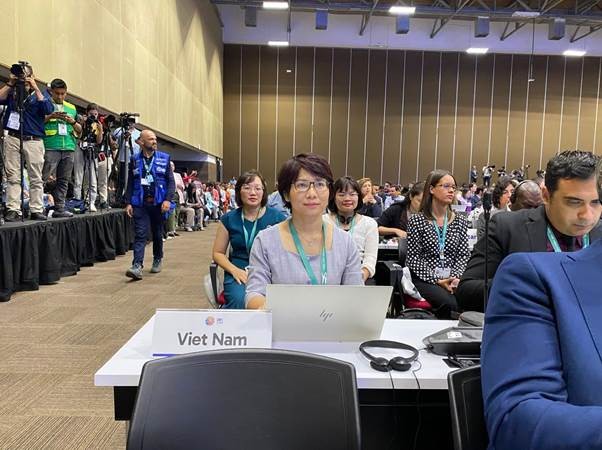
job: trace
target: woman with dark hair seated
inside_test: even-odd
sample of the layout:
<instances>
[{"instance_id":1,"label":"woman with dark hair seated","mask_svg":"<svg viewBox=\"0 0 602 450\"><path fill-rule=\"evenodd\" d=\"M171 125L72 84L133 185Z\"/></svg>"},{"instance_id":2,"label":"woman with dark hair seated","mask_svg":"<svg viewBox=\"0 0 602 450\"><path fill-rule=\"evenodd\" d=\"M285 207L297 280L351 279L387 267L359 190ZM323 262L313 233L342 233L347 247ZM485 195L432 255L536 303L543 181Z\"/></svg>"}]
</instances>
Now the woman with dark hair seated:
<instances>
[{"instance_id":1,"label":"woman with dark hair seated","mask_svg":"<svg viewBox=\"0 0 602 450\"><path fill-rule=\"evenodd\" d=\"M508 177L502 177L496 183L492 192L492 202L491 217L501 211L511 211L510 207L511 203L510 200L514 191L515 187L517 183ZM483 214L481 213L477 219L475 225L477 229L477 238L479 239L484 235L485 227L485 219Z\"/></svg>"},{"instance_id":2,"label":"woman with dark hair seated","mask_svg":"<svg viewBox=\"0 0 602 450\"><path fill-rule=\"evenodd\" d=\"M266 286L270 284L356 285L363 284L360 260L355 243L348 233L333 225L324 221L322 216L331 197L333 178L332 172L326 158L316 154L298 154L283 164L278 175L278 190L286 205L291 211L291 218L258 234L251 252L249 274L246 292L247 308L256 309L263 308L265 304Z\"/></svg>"},{"instance_id":3,"label":"woman with dark hair seated","mask_svg":"<svg viewBox=\"0 0 602 450\"><path fill-rule=\"evenodd\" d=\"M379 234L385 236L392 237L407 238L407 225L410 217L419 212L423 194L424 186L424 182L422 181L414 184L410 190L408 195L404 201L398 203L394 203L388 208L384 212L377 220Z\"/></svg>"},{"instance_id":4,"label":"woman with dark hair seated","mask_svg":"<svg viewBox=\"0 0 602 450\"><path fill-rule=\"evenodd\" d=\"M357 181L361 192L361 196L360 209L357 211L361 214L375 219L381 216L383 208L383 202L381 197L373 194L373 186L371 178L363 178Z\"/></svg>"},{"instance_id":5,"label":"woman with dark hair seated","mask_svg":"<svg viewBox=\"0 0 602 450\"><path fill-rule=\"evenodd\" d=\"M436 170L429 174L426 181L419 213L411 217L408 224L408 250L406 263L412 274L413 282L420 293L433 307L435 314L440 318L450 318L451 311L457 310L457 303L454 294L470 255L467 234L467 220L463 214L456 215L451 209L456 189L455 179L448 171Z\"/></svg>"},{"instance_id":6,"label":"woman with dark hair seated","mask_svg":"<svg viewBox=\"0 0 602 450\"><path fill-rule=\"evenodd\" d=\"M225 308L245 309L245 285L247 281L247 270L251 248L258 233L270 226L277 224L285 219L281 213L266 206L268 196L264 179L259 172L252 170L245 173L238 178L235 188L235 195L238 208L230 211L222 216L219 222L213 248L213 259L225 272L224 282ZM231 247L230 256L226 257L227 246Z\"/></svg>"},{"instance_id":7,"label":"woman with dark hair seated","mask_svg":"<svg viewBox=\"0 0 602 450\"><path fill-rule=\"evenodd\" d=\"M349 177L345 176L338 179L334 184L333 189L334 195L329 202L328 207L329 213L324 215L324 219L330 223L347 232L353 239L357 247L360 256L362 273L364 281L374 276L378 250L378 233L376 221L370 217L364 216L358 213L361 207L360 195L361 195L359 183Z\"/></svg>"}]
</instances>

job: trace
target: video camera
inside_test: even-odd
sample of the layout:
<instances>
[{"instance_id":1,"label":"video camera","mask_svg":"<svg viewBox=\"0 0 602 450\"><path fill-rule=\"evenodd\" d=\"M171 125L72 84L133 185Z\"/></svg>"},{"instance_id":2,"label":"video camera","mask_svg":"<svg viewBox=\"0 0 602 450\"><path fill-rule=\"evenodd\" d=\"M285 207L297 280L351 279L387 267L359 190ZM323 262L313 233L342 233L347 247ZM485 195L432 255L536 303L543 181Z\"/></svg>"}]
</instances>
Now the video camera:
<instances>
[{"instance_id":1,"label":"video camera","mask_svg":"<svg viewBox=\"0 0 602 450\"><path fill-rule=\"evenodd\" d=\"M26 61L18 61L18 63L12 65L10 69L10 73L16 77L19 81L24 81L26 77L31 76L32 70L30 64Z\"/></svg>"},{"instance_id":2,"label":"video camera","mask_svg":"<svg viewBox=\"0 0 602 450\"><path fill-rule=\"evenodd\" d=\"M122 112L119 117L120 125L121 127L125 128L129 128L134 125L137 121L136 117L140 117L140 114L138 113Z\"/></svg>"}]
</instances>

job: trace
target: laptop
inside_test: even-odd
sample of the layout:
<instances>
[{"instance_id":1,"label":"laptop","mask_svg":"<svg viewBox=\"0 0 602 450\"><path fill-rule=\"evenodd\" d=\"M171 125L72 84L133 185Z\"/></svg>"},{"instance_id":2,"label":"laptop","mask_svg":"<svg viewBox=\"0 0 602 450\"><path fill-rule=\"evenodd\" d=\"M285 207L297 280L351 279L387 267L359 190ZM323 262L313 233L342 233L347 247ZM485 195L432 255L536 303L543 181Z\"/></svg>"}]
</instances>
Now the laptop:
<instances>
[{"instance_id":1,"label":"laptop","mask_svg":"<svg viewBox=\"0 0 602 450\"><path fill-rule=\"evenodd\" d=\"M319 341L342 342L359 342L380 338L392 292L392 286L286 285L267 285L267 309L272 310L272 341Z\"/></svg>"}]
</instances>

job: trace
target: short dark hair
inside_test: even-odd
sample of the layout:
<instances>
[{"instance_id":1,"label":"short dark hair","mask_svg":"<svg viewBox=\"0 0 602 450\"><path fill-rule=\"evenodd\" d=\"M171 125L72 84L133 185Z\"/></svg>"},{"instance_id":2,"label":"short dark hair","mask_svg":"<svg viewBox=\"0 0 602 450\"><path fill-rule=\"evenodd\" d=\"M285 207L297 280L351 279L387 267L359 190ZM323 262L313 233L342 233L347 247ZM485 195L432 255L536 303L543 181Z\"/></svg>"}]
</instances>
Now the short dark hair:
<instances>
[{"instance_id":1,"label":"short dark hair","mask_svg":"<svg viewBox=\"0 0 602 450\"><path fill-rule=\"evenodd\" d=\"M235 200L237 204L241 207L243 206L241 194L241 190L243 185L253 181L253 179L258 178L260 179L263 187L263 194L261 202L262 207L267 204L268 197L267 188L265 180L259 171L253 169L246 172L239 176L236 183L235 188Z\"/></svg>"},{"instance_id":2,"label":"short dark hair","mask_svg":"<svg viewBox=\"0 0 602 450\"><path fill-rule=\"evenodd\" d=\"M600 157L590 152L582 151L572 150L562 152L550 159L547 164L545 174L545 185L550 195L551 195L557 190L560 179L574 179L587 180L594 176L599 183Z\"/></svg>"},{"instance_id":3,"label":"short dark hair","mask_svg":"<svg viewBox=\"0 0 602 450\"><path fill-rule=\"evenodd\" d=\"M498 208L500 207L500 200L504 193L504 192L509 185L515 185L510 177L501 177L497 182L492 192L492 202L495 207Z\"/></svg>"},{"instance_id":4,"label":"short dark hair","mask_svg":"<svg viewBox=\"0 0 602 450\"><path fill-rule=\"evenodd\" d=\"M454 180L454 184L458 185L455 178L449 171L439 169L430 172L426 179L423 191L423 196L420 207L420 211L423 213L426 218L430 220L434 220L432 213L432 194L429 189L436 186L443 177L447 176L451 176ZM451 206L449 207L450 211L451 211Z\"/></svg>"},{"instance_id":5,"label":"short dark hair","mask_svg":"<svg viewBox=\"0 0 602 450\"><path fill-rule=\"evenodd\" d=\"M359 184L352 177L344 176L338 179L337 179L333 186L332 191L333 195L329 198L328 208L330 212L337 213L338 210L335 199L336 193L341 192L346 192L350 189L354 190L358 195L358 203L353 212L357 212L362 206L361 189Z\"/></svg>"},{"instance_id":6,"label":"short dark hair","mask_svg":"<svg viewBox=\"0 0 602 450\"><path fill-rule=\"evenodd\" d=\"M67 86L65 81L61 79L56 78L51 81L50 86L51 89L67 89Z\"/></svg>"},{"instance_id":7,"label":"short dark hair","mask_svg":"<svg viewBox=\"0 0 602 450\"><path fill-rule=\"evenodd\" d=\"M300 170L303 169L317 177L323 178L328 181L329 189L329 199L332 194L332 183L334 182L332 171L328 162L324 157L313 153L308 154L301 153L286 161L281 167L277 178L278 186L278 190L283 200L285 206L290 209L291 205L287 198L293 183L297 180Z\"/></svg>"},{"instance_id":8,"label":"short dark hair","mask_svg":"<svg viewBox=\"0 0 602 450\"><path fill-rule=\"evenodd\" d=\"M97 104L93 103L89 103L86 108L86 112L88 112L92 110L98 110L98 108Z\"/></svg>"}]
</instances>

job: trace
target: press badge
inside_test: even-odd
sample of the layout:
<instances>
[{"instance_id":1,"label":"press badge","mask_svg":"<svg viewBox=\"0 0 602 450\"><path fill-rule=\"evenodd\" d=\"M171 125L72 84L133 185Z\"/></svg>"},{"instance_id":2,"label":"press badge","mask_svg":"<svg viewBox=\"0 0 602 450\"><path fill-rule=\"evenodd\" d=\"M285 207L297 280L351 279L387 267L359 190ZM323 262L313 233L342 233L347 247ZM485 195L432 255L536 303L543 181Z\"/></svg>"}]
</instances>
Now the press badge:
<instances>
[{"instance_id":1,"label":"press badge","mask_svg":"<svg viewBox=\"0 0 602 450\"><path fill-rule=\"evenodd\" d=\"M437 279L443 279L450 278L451 274L451 269L447 267L436 267L434 271L434 274Z\"/></svg>"},{"instance_id":2,"label":"press badge","mask_svg":"<svg viewBox=\"0 0 602 450\"><path fill-rule=\"evenodd\" d=\"M7 124L7 128L9 128L13 130L19 130L20 126L20 117L18 112L12 112L9 116Z\"/></svg>"},{"instance_id":3,"label":"press badge","mask_svg":"<svg viewBox=\"0 0 602 450\"><path fill-rule=\"evenodd\" d=\"M64 136L68 135L67 125L64 123L59 123L58 126L58 134L62 136Z\"/></svg>"},{"instance_id":4,"label":"press badge","mask_svg":"<svg viewBox=\"0 0 602 450\"><path fill-rule=\"evenodd\" d=\"M141 185L144 186L149 186L150 184L147 178L142 178L141 181Z\"/></svg>"}]
</instances>

